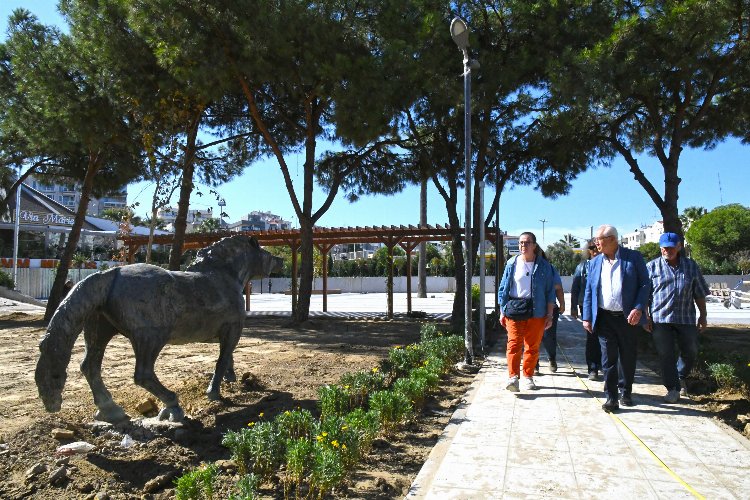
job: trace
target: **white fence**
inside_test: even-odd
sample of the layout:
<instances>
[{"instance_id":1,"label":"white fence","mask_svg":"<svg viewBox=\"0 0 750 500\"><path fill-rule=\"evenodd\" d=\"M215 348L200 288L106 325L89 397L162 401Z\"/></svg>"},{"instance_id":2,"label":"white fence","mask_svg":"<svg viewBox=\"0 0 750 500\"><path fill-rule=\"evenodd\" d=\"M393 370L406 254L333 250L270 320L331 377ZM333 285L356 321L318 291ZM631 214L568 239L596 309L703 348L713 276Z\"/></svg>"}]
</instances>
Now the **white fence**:
<instances>
[{"instance_id":1,"label":"white fence","mask_svg":"<svg viewBox=\"0 0 750 500\"><path fill-rule=\"evenodd\" d=\"M18 272L16 290L29 296L44 300L48 298L54 279L55 269L29 268L20 268ZM386 293L386 277L328 277L327 287L329 291L339 291L343 293ZM451 293L455 291L455 279L451 277L427 277L427 293ZM743 277L739 275L708 275L704 277L708 283L727 283L730 289ZM291 290L291 278L270 278L272 293L279 293ZM68 274L68 278L75 283L98 270L90 269L71 269ZM269 278L262 280L258 279L252 280L253 293L268 293ZM394 277L394 293L405 293L407 277ZM495 293L494 276L487 276L485 283L485 289L487 293ZM564 291L570 292L572 277L565 275L562 279ZM322 290L322 278L315 278L313 290ZM418 277L412 277L412 292L416 294L418 285ZM479 277L475 276L472 283L479 284Z\"/></svg>"}]
</instances>

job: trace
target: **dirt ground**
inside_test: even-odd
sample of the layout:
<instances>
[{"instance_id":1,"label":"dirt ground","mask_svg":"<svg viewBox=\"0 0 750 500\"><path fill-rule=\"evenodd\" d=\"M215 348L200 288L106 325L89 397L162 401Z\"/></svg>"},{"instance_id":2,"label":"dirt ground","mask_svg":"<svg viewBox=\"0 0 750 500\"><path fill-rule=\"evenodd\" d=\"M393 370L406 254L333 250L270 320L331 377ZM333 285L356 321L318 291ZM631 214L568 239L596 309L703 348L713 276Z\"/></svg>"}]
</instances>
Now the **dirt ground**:
<instances>
[{"instance_id":1,"label":"dirt ground","mask_svg":"<svg viewBox=\"0 0 750 500\"><path fill-rule=\"evenodd\" d=\"M77 368L83 356L82 336L75 345L60 413L50 414L43 410L33 378L38 353L37 344L45 329L40 316L16 313L0 317L0 467L0 499L34 498L161 499L174 497L173 480L202 462L221 462L221 483L216 498L227 498L231 486L239 479L229 461L229 451L220 444L222 435L261 418L271 418L285 410L300 407L316 412L317 389L324 383L337 383L342 374L375 367L391 347L418 341L420 323L403 321L366 321L316 320L294 329L279 319L249 319L234 357L239 382L222 385L223 401L211 402L203 395L219 351L215 343L165 347L156 365L157 373L164 385L176 391L189 418L180 426L158 426L138 413L135 407L150 395L133 383L134 359L129 343L121 336L112 340L104 359L104 381L116 400L134 418L133 422L115 427L93 422L94 407L90 389ZM341 498L384 499L403 498L473 378L455 372L443 384L443 390L429 401L421 417L396 434L378 440L371 454L335 497ZM702 371L688 381L695 400L750 438L750 400L741 390L716 390L716 385ZM750 362L750 331L747 327L712 328L701 336L702 350L710 350L713 356L739 356ZM60 445L82 440L96 447L87 454L63 456L55 452ZM638 358L656 370L655 358L645 346ZM279 497L282 489L268 486L261 493L268 498ZM53 437L55 429L72 431L72 435Z\"/></svg>"},{"instance_id":2,"label":"dirt ground","mask_svg":"<svg viewBox=\"0 0 750 500\"><path fill-rule=\"evenodd\" d=\"M173 479L201 463L230 459L228 450L219 443L226 430L236 430L261 417L270 418L288 409L306 408L316 413L317 389L323 384L337 382L344 373L375 367L391 347L417 342L420 324L416 322L315 320L300 328L291 328L279 319L249 319L234 356L238 382L222 385L223 401L211 402L203 395L219 351L217 344L194 344L166 347L156 364L157 374L166 387L176 391L189 418L182 426L145 427L136 406L150 395L133 383L134 357L127 339L115 337L105 353L103 379L116 400L136 422L113 427L92 421L95 409L89 387L77 368L83 357L83 336L75 343L60 413L46 414L37 394L34 375L39 340L45 330L40 316L17 313L0 317L0 470L0 498L173 498ZM398 434L377 440L372 454L336 496L352 498L401 498L406 493L473 377L456 373L444 382L444 389L429 401L421 417ZM97 447L87 454L62 456L55 451L60 445L83 440ZM226 498L231 485L238 479L230 463L223 462L218 498ZM53 437L54 429L72 430L72 435ZM268 487L261 492L268 497L279 496L279 491Z\"/></svg>"}]
</instances>

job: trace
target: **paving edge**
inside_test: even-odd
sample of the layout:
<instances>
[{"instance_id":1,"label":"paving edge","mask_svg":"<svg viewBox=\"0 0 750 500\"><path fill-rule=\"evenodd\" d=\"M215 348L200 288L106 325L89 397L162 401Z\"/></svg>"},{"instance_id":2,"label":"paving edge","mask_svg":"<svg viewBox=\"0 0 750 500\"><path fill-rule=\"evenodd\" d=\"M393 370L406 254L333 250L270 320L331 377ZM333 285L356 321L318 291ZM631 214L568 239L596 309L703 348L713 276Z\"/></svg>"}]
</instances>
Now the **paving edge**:
<instances>
[{"instance_id":1,"label":"paving edge","mask_svg":"<svg viewBox=\"0 0 750 500\"><path fill-rule=\"evenodd\" d=\"M410 499L426 498L423 496L428 492L436 474L462 422L466 417L466 412L475 398L478 390L485 378L484 368L489 359L499 347L501 342L497 342L485 359L479 371L467 390L462 403L457 407L421 469L412 483L405 498Z\"/></svg>"}]
</instances>

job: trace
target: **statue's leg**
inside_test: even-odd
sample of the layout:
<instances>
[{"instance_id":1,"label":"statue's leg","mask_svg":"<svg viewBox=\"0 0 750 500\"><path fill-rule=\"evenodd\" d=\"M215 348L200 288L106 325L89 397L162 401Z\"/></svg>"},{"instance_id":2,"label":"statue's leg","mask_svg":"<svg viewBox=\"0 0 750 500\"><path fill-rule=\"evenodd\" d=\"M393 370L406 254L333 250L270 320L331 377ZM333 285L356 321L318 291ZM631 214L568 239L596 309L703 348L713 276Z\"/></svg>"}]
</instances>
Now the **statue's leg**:
<instances>
[{"instance_id":1,"label":"statue's leg","mask_svg":"<svg viewBox=\"0 0 750 500\"><path fill-rule=\"evenodd\" d=\"M101 368L105 349L109 342L117 332L111 324L100 314L94 314L86 322L84 326L85 356L80 366L81 371L89 383L97 410L94 419L113 423L117 423L129 419L123 408L116 404L103 382L101 376Z\"/></svg>"},{"instance_id":2,"label":"statue's leg","mask_svg":"<svg viewBox=\"0 0 750 500\"><path fill-rule=\"evenodd\" d=\"M241 334L242 325L239 323L235 325L224 325L219 335L220 351L214 374L206 391L207 397L211 400L218 400L220 397L220 386L222 378L230 366L233 374L233 352L237 345Z\"/></svg>"},{"instance_id":3,"label":"statue's leg","mask_svg":"<svg viewBox=\"0 0 750 500\"><path fill-rule=\"evenodd\" d=\"M160 400L165 406L158 415L159 420L167 420L177 422L184 420L184 412L179 405L177 394L163 386L156 376L154 368L155 361L164 345L161 341L162 335L151 335L147 332L133 335L133 346L136 358L136 363L134 379L135 383L150 392Z\"/></svg>"},{"instance_id":4,"label":"statue's leg","mask_svg":"<svg viewBox=\"0 0 750 500\"><path fill-rule=\"evenodd\" d=\"M230 353L228 366L227 367L223 379L227 382L234 382L237 380L236 375L234 368L233 355L233 351Z\"/></svg>"}]
</instances>

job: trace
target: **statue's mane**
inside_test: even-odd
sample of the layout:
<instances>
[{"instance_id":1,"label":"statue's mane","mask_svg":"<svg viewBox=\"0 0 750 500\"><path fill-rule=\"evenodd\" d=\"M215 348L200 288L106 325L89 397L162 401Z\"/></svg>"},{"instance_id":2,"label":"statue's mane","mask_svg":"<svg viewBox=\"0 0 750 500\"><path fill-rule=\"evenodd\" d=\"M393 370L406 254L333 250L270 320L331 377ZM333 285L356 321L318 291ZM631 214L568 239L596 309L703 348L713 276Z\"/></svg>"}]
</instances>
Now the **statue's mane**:
<instances>
[{"instance_id":1,"label":"statue's mane","mask_svg":"<svg viewBox=\"0 0 750 500\"><path fill-rule=\"evenodd\" d=\"M222 268L231 267L235 259L238 255L248 251L248 244L256 249L260 249L260 245L255 238L243 235L226 237L210 246L199 250L195 259L192 264L187 267L187 271L198 272L207 271Z\"/></svg>"}]
</instances>

